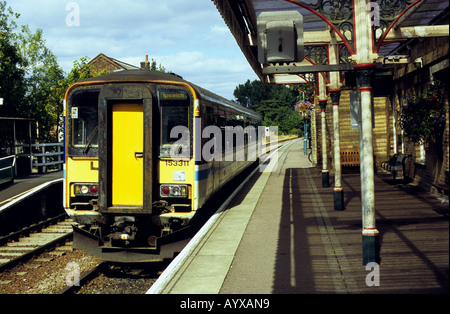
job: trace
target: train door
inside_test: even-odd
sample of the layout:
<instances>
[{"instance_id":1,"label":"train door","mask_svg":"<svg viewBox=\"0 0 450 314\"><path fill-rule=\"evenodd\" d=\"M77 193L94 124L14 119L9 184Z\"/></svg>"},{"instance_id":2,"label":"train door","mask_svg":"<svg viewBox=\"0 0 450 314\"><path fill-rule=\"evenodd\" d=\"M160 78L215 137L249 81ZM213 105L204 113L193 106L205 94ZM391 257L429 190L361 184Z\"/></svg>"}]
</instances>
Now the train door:
<instances>
[{"instance_id":1,"label":"train door","mask_svg":"<svg viewBox=\"0 0 450 314\"><path fill-rule=\"evenodd\" d=\"M149 89L139 86L116 85L112 84L104 87L100 95L99 106L99 198L98 203L100 212L115 214L152 213L153 183L155 175L154 162L155 158L153 147L153 96Z\"/></svg>"},{"instance_id":2,"label":"train door","mask_svg":"<svg viewBox=\"0 0 450 314\"><path fill-rule=\"evenodd\" d=\"M122 206L143 207L143 156L144 152L143 147L143 104L138 102L118 102L112 104L112 133L111 144L112 148L111 165L111 191L112 195L111 204L114 207Z\"/></svg>"}]
</instances>

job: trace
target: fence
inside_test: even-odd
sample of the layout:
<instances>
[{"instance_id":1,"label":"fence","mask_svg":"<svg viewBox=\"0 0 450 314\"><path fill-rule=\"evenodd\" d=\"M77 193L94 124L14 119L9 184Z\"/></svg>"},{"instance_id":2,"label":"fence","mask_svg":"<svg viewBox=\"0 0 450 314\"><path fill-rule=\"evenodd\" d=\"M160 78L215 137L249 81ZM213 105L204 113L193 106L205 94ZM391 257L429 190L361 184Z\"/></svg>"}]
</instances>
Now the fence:
<instances>
[{"instance_id":1,"label":"fence","mask_svg":"<svg viewBox=\"0 0 450 314\"><path fill-rule=\"evenodd\" d=\"M27 148L29 149L29 153L24 153L16 154L16 158L18 158L16 172L17 174L17 168L21 168L24 169L24 172L30 172L31 174L31 169L38 167L39 173L46 173L50 166L56 166L60 170L62 169L64 152L63 151L64 143L45 143L43 144L24 144L16 145L16 152L20 147L23 150Z\"/></svg>"},{"instance_id":2,"label":"fence","mask_svg":"<svg viewBox=\"0 0 450 314\"><path fill-rule=\"evenodd\" d=\"M8 156L6 157L0 158L0 184L2 184L8 182L12 182L14 177L15 156L13 154L12 156Z\"/></svg>"}]
</instances>

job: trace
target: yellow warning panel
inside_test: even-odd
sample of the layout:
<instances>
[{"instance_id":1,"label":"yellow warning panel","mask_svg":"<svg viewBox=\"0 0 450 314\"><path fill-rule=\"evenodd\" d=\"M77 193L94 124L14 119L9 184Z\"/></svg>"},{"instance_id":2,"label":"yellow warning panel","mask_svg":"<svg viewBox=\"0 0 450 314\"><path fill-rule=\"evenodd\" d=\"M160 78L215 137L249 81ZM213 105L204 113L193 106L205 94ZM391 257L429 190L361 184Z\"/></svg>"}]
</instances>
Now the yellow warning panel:
<instances>
[{"instance_id":1,"label":"yellow warning panel","mask_svg":"<svg viewBox=\"0 0 450 314\"><path fill-rule=\"evenodd\" d=\"M143 109L143 103L114 103L112 109L112 206L143 206Z\"/></svg>"}]
</instances>

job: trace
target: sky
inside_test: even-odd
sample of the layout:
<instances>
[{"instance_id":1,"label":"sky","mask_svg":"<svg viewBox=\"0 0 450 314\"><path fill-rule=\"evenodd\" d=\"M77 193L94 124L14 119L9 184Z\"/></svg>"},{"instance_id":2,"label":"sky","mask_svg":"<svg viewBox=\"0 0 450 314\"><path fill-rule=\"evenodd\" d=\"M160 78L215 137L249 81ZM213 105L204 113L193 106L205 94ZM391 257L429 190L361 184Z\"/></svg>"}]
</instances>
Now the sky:
<instances>
[{"instance_id":1,"label":"sky","mask_svg":"<svg viewBox=\"0 0 450 314\"><path fill-rule=\"evenodd\" d=\"M85 0L72 1L62 0L6 0L8 6L22 16L15 22L19 25L29 25L31 30L42 29L47 46L56 56L60 65L66 73L70 71L74 61L86 56L92 59L100 53L136 66L148 55L150 60L154 59L168 71L176 73L189 81L228 99L234 100L233 91L240 84L257 79L256 75L251 68L231 33L211 0Z\"/></svg>"}]
</instances>

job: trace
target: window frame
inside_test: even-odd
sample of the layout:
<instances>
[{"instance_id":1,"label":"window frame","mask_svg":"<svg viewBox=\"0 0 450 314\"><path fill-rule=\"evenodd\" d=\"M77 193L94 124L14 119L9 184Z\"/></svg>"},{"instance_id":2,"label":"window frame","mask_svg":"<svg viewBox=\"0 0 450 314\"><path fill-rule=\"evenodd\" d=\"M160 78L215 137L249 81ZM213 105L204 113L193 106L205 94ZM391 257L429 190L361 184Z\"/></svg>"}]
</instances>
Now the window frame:
<instances>
[{"instance_id":1,"label":"window frame","mask_svg":"<svg viewBox=\"0 0 450 314\"><path fill-rule=\"evenodd\" d=\"M99 148L98 137L98 105L101 89L101 87L97 86L92 86L88 87L84 87L78 88L71 92L68 100L67 111L67 124L66 128L67 136L68 155L71 157L98 157ZM78 94L84 92L93 93L97 93L97 101L91 106L97 110L97 125L92 129L97 131L97 145L95 146L90 145L88 150L86 152L85 150L87 143L84 145L80 144L75 146L74 141L74 122L72 116L72 109L74 106L74 99ZM89 137L85 139L88 141Z\"/></svg>"},{"instance_id":2,"label":"window frame","mask_svg":"<svg viewBox=\"0 0 450 314\"><path fill-rule=\"evenodd\" d=\"M186 158L190 159L193 158L193 136L194 138L193 129L193 97L191 92L187 88L180 86L161 85L157 87L157 101L159 110L160 118L159 134L160 133L159 139L158 156L162 160L174 159L169 156L161 156L161 150L163 143L163 109L165 106L172 107L176 107L176 105L170 104L164 104L163 102L168 100L162 100L162 93L167 91L176 93L177 92L181 92L186 93L187 99L182 101L187 101L186 107L188 108L187 116L187 120L189 133L189 157L181 157L181 159ZM170 138L170 130L168 130L168 134ZM175 99L171 101L177 101ZM179 140L178 138L175 142Z\"/></svg>"}]
</instances>

